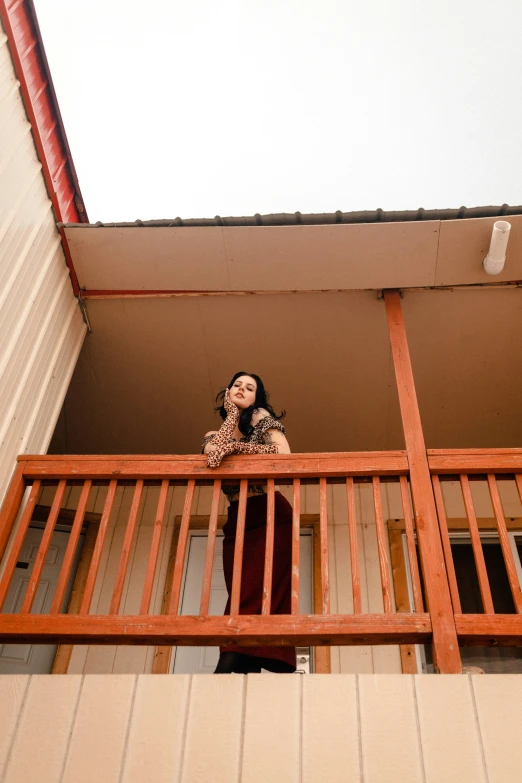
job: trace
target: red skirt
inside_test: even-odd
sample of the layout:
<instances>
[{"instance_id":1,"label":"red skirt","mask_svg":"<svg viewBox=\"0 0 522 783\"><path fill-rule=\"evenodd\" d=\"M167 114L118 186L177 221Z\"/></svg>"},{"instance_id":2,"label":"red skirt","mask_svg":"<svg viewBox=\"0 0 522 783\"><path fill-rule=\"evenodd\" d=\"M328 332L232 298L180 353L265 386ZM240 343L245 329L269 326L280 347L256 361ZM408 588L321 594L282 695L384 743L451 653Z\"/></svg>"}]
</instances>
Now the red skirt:
<instances>
[{"instance_id":1,"label":"red skirt","mask_svg":"<svg viewBox=\"0 0 522 783\"><path fill-rule=\"evenodd\" d=\"M247 615L261 614L264 572L264 564L266 537L267 495L250 496L247 500L243 558L239 613ZM275 492L274 552L271 605L271 614L282 614L289 615L291 611L291 564L292 542L292 507L280 492ZM227 521L224 526L223 557L224 577L229 597L223 614L229 615L238 508L238 500L229 505ZM278 660L286 663L295 668L296 664L296 652L294 647L221 647L220 652L238 652L242 654Z\"/></svg>"}]
</instances>

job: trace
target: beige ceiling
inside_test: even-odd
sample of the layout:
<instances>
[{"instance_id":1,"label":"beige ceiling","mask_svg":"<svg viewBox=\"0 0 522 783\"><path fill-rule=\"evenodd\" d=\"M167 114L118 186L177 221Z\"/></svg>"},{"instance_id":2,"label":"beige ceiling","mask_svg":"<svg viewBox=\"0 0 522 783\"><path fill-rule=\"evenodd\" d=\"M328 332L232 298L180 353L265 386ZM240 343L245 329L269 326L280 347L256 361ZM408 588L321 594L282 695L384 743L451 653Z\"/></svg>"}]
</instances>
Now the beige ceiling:
<instances>
[{"instance_id":1,"label":"beige ceiling","mask_svg":"<svg viewBox=\"0 0 522 783\"><path fill-rule=\"evenodd\" d=\"M506 266L502 274L491 279L482 269L482 261L488 250L494 218L486 218L446 221L421 221L374 224L295 226L221 227L67 227L65 231L80 286L88 290L151 290L258 291L407 288L411 287L487 283L522 279L522 216L510 216L511 229Z\"/></svg>"},{"instance_id":2,"label":"beige ceiling","mask_svg":"<svg viewBox=\"0 0 522 783\"><path fill-rule=\"evenodd\" d=\"M86 304L93 331L87 336L51 446L53 453L197 453L203 432L219 423L212 411L214 397L236 370L256 372L264 378L276 409L287 408L288 437L293 451L346 451L403 448L403 441L383 304L374 291L355 291L338 293L308 293L237 296L196 296L156 299L91 300ZM428 448L522 446L521 388L522 292L521 288L405 292L403 304ZM151 229L136 230L148 236ZM94 229L84 233L98 235Z\"/></svg>"}]
</instances>

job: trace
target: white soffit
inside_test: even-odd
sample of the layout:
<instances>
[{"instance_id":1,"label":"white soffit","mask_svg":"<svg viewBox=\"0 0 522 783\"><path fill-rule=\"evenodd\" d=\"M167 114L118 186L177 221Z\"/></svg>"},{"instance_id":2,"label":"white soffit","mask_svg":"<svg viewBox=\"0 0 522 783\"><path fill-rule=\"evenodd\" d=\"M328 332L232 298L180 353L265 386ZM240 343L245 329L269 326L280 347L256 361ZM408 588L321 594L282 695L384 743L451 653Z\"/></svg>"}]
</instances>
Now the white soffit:
<instances>
[{"instance_id":1,"label":"white soffit","mask_svg":"<svg viewBox=\"0 0 522 783\"><path fill-rule=\"evenodd\" d=\"M91 291L151 290L164 291L254 291L379 289L487 283L522 279L522 216L510 216L509 221L512 225L505 271L493 279L482 270L482 260L487 252L492 227L496 218L372 224L301 226L219 227L70 227L65 229L73 261L81 287Z\"/></svg>"}]
</instances>

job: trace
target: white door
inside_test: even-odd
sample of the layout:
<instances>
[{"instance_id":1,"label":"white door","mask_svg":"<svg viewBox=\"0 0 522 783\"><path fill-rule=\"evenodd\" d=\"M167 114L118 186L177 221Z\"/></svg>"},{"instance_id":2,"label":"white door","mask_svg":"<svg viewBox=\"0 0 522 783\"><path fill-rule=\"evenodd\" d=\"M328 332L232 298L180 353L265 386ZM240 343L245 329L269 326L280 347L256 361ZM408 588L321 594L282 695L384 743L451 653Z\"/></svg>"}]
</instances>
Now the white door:
<instances>
[{"instance_id":1,"label":"white door","mask_svg":"<svg viewBox=\"0 0 522 783\"><path fill-rule=\"evenodd\" d=\"M199 611L207 541L207 535L194 532L189 539L188 555L181 601L180 615L198 615ZM213 673L219 657L219 647L179 647L174 650L173 673ZM300 539L300 610L302 614L311 614L313 610L312 571L312 534L302 533ZM212 577L209 615L223 615L227 599L227 592L223 573L222 556L223 536L219 535L216 540L216 547ZM298 655L298 660L307 656L308 650Z\"/></svg>"},{"instance_id":2,"label":"white door","mask_svg":"<svg viewBox=\"0 0 522 783\"><path fill-rule=\"evenodd\" d=\"M7 644L0 644L0 674L43 674L51 672L56 650L56 645ZM43 533L43 529L29 527L19 558L3 609L3 613L17 613L21 608ZM62 563L69 538L69 533L56 531L52 537L31 613L36 614L48 612L51 606ZM76 560L71 571L71 577L64 600L64 607L68 602L84 536L81 536L76 556Z\"/></svg>"}]
</instances>

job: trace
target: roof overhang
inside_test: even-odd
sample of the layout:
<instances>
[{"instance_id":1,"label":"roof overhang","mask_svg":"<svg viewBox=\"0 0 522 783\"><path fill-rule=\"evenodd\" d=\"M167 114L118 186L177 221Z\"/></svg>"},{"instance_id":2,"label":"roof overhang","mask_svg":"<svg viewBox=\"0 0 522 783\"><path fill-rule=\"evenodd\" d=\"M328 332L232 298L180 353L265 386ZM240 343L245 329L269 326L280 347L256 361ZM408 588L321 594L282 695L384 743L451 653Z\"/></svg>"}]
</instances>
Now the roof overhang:
<instances>
[{"instance_id":1,"label":"roof overhang","mask_svg":"<svg viewBox=\"0 0 522 783\"><path fill-rule=\"evenodd\" d=\"M488 284L522 280L522 214L508 217L512 226L505 269L500 275L492 277L483 272L482 261L487 253L495 217L454 220L348 224L272 226L201 226L187 227L165 226L66 226L64 230L80 285L85 297L146 295L182 292L311 291L439 287Z\"/></svg>"}]
</instances>

